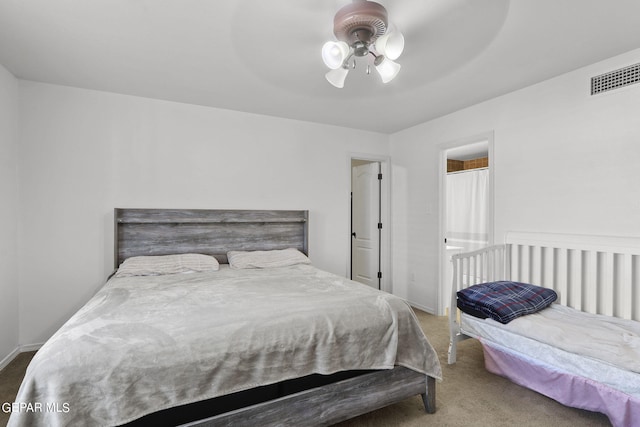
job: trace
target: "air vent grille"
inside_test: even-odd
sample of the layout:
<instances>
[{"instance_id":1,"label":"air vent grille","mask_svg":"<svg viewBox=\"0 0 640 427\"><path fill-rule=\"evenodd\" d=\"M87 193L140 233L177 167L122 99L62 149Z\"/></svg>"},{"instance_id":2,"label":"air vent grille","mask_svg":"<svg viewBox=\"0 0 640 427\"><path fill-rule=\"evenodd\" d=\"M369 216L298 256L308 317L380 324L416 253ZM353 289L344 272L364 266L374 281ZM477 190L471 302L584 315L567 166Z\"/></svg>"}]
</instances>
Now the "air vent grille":
<instances>
[{"instance_id":1,"label":"air vent grille","mask_svg":"<svg viewBox=\"0 0 640 427\"><path fill-rule=\"evenodd\" d=\"M640 63L639 63L597 76L591 78L591 95L592 95L616 89L640 82Z\"/></svg>"}]
</instances>

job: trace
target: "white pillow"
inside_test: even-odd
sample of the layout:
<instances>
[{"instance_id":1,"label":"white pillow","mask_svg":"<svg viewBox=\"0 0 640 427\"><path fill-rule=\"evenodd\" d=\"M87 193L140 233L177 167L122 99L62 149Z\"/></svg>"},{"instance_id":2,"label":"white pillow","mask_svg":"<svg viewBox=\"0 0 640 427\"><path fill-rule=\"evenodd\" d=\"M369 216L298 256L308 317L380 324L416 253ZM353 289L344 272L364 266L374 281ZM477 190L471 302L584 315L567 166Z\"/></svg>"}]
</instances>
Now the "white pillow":
<instances>
[{"instance_id":1,"label":"white pillow","mask_svg":"<svg viewBox=\"0 0 640 427\"><path fill-rule=\"evenodd\" d=\"M219 269L219 264L216 258L212 256L201 254L176 254L172 255L152 256L139 256L126 259L119 267L115 275L117 277L142 276L148 276L207 271L215 271Z\"/></svg>"},{"instance_id":2,"label":"white pillow","mask_svg":"<svg viewBox=\"0 0 640 427\"><path fill-rule=\"evenodd\" d=\"M310 264L311 262L309 258L301 252L294 248L287 248L289 249L262 251L229 251L227 254L228 261L231 268L236 269L263 268L267 268L288 266L298 264Z\"/></svg>"}]
</instances>

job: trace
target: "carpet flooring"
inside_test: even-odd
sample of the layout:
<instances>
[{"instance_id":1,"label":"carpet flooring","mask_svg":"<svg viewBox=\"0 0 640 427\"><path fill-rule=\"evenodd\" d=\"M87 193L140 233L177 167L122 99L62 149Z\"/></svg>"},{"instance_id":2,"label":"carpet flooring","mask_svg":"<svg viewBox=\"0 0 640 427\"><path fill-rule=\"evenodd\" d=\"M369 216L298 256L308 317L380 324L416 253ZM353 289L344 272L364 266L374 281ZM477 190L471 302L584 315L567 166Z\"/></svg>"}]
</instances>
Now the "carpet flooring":
<instances>
[{"instance_id":1,"label":"carpet flooring","mask_svg":"<svg viewBox=\"0 0 640 427\"><path fill-rule=\"evenodd\" d=\"M485 371L482 347L477 340L469 339L459 343L457 349L457 362L451 366L447 364L449 336L448 318L435 316L415 310L423 330L438 354L443 369L443 381L436 384L436 414L425 414L420 396L399 403L339 424L340 427L420 427L424 426L451 427L577 427L612 426L605 415L564 406L551 399L513 383L506 379Z\"/></svg>"},{"instance_id":2,"label":"carpet flooring","mask_svg":"<svg viewBox=\"0 0 640 427\"><path fill-rule=\"evenodd\" d=\"M0 405L13 402L23 378L25 371L35 352L25 352L20 354L14 359L4 368L0 372ZM0 410L0 426L6 426L10 415L3 410Z\"/></svg>"},{"instance_id":3,"label":"carpet flooring","mask_svg":"<svg viewBox=\"0 0 640 427\"><path fill-rule=\"evenodd\" d=\"M453 365L446 365L449 336L447 319L416 311L422 327L438 354L443 368L443 381L437 384L436 403L436 414L426 414L419 396L338 424L339 427L420 427L424 426L495 427L546 427L586 427L611 426L607 417L602 414L566 407L542 395L519 386L501 377L489 373L484 369L482 349L477 340L466 340L458 344L458 362ZM13 402L26 368L34 353L22 353L0 372L0 403ZM9 416L0 410L0 426L6 425Z\"/></svg>"}]
</instances>

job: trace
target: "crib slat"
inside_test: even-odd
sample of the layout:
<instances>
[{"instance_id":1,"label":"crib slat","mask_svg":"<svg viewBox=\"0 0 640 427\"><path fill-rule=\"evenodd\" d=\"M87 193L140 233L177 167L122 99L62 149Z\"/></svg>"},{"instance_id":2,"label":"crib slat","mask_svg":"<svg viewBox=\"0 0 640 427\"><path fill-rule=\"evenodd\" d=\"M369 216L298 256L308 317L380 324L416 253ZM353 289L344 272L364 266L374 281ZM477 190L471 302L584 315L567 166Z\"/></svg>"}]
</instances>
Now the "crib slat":
<instances>
[{"instance_id":1,"label":"crib slat","mask_svg":"<svg viewBox=\"0 0 640 427\"><path fill-rule=\"evenodd\" d=\"M521 249L520 245L512 245L511 272L511 280L517 281L520 277L520 266L521 264L520 259Z\"/></svg>"},{"instance_id":2,"label":"crib slat","mask_svg":"<svg viewBox=\"0 0 640 427\"><path fill-rule=\"evenodd\" d=\"M583 309L582 288L582 264L581 251L579 250L567 250L567 283L569 296L569 305L577 309L581 310Z\"/></svg>"},{"instance_id":3,"label":"crib slat","mask_svg":"<svg viewBox=\"0 0 640 427\"><path fill-rule=\"evenodd\" d=\"M523 245L520 260L520 274L519 280L523 282L531 282L530 269L530 247L527 245Z\"/></svg>"},{"instance_id":4,"label":"crib slat","mask_svg":"<svg viewBox=\"0 0 640 427\"><path fill-rule=\"evenodd\" d=\"M494 275L495 269L495 262L497 251L489 253L488 252L487 259L487 281L494 281L495 279L495 273Z\"/></svg>"},{"instance_id":5,"label":"crib slat","mask_svg":"<svg viewBox=\"0 0 640 427\"><path fill-rule=\"evenodd\" d=\"M465 277L463 277L463 281L464 285L465 288L471 285L472 284L471 277L471 258L467 258L465 263L463 263L463 267L465 271Z\"/></svg>"},{"instance_id":6,"label":"crib slat","mask_svg":"<svg viewBox=\"0 0 640 427\"><path fill-rule=\"evenodd\" d=\"M632 319L632 308L631 304L633 300L631 297L633 292L632 283L633 266L632 261L632 255L628 253L620 255L621 266L620 283L617 301L617 305L618 309L616 315L625 319Z\"/></svg>"},{"instance_id":7,"label":"crib slat","mask_svg":"<svg viewBox=\"0 0 640 427\"><path fill-rule=\"evenodd\" d=\"M614 300L615 278L614 253L603 253L603 278L600 299L601 304L600 306L601 314L612 316L614 311ZM610 286L604 286L607 282Z\"/></svg>"},{"instance_id":8,"label":"crib slat","mask_svg":"<svg viewBox=\"0 0 640 427\"><path fill-rule=\"evenodd\" d=\"M597 252L593 251L585 251L583 255L584 258L583 263L583 271L582 276L584 285L583 294L583 302L584 310L593 313L597 313L597 292L598 288L597 275L597 269L598 263L597 256Z\"/></svg>"},{"instance_id":9,"label":"crib slat","mask_svg":"<svg viewBox=\"0 0 640 427\"><path fill-rule=\"evenodd\" d=\"M473 271L474 275L473 282L475 284L479 283L479 261L480 255L478 254L473 257L474 265Z\"/></svg>"},{"instance_id":10,"label":"crib slat","mask_svg":"<svg viewBox=\"0 0 640 427\"><path fill-rule=\"evenodd\" d=\"M496 280L495 277L495 260L499 251L494 251L487 254L487 281L492 281Z\"/></svg>"},{"instance_id":11,"label":"crib slat","mask_svg":"<svg viewBox=\"0 0 640 427\"><path fill-rule=\"evenodd\" d=\"M541 247L541 286L553 289L557 291L555 284L553 280L553 272L555 267L553 253L554 253L553 248L545 247Z\"/></svg>"},{"instance_id":12,"label":"crib slat","mask_svg":"<svg viewBox=\"0 0 640 427\"><path fill-rule=\"evenodd\" d=\"M640 256L634 255L632 258L632 275L631 279L632 293L630 297L632 308L632 319L640 322Z\"/></svg>"},{"instance_id":13,"label":"crib slat","mask_svg":"<svg viewBox=\"0 0 640 427\"><path fill-rule=\"evenodd\" d=\"M567 250L563 248L554 249L555 254L554 283L556 284L555 288L560 292L561 296L561 303L564 305L570 305L568 302L570 298L569 294L569 290L567 284Z\"/></svg>"},{"instance_id":14,"label":"crib slat","mask_svg":"<svg viewBox=\"0 0 640 427\"><path fill-rule=\"evenodd\" d=\"M505 277L509 279L509 280L513 280L512 261L513 254L512 250L513 246L512 244L507 244L505 248L504 268L505 270Z\"/></svg>"},{"instance_id":15,"label":"crib slat","mask_svg":"<svg viewBox=\"0 0 640 427\"><path fill-rule=\"evenodd\" d=\"M528 283L540 283L536 281L536 271L538 267L536 263L536 250L537 250L536 246L528 246L528 253L527 264L529 265L528 278Z\"/></svg>"},{"instance_id":16,"label":"crib slat","mask_svg":"<svg viewBox=\"0 0 640 427\"><path fill-rule=\"evenodd\" d=\"M576 304L575 292L573 286L574 267L573 252L571 249L567 249L565 262L566 268L566 282L567 304L570 306L577 309L580 309L579 300Z\"/></svg>"},{"instance_id":17,"label":"crib slat","mask_svg":"<svg viewBox=\"0 0 640 427\"><path fill-rule=\"evenodd\" d=\"M456 310L456 292L459 291L461 281L459 279L459 268L460 260L452 257L452 279L450 301L449 312L450 310L450 319ZM451 328L456 327L451 321L450 325L450 331L451 336L455 335L454 331Z\"/></svg>"},{"instance_id":18,"label":"crib slat","mask_svg":"<svg viewBox=\"0 0 640 427\"><path fill-rule=\"evenodd\" d=\"M596 254L596 287L594 291L596 296L596 305L598 314L603 314L605 309L605 293L606 293L604 284L606 279L606 260L604 254L598 251Z\"/></svg>"},{"instance_id":19,"label":"crib slat","mask_svg":"<svg viewBox=\"0 0 640 427\"><path fill-rule=\"evenodd\" d=\"M543 286L542 282L541 259L541 252L542 248L539 246L532 246L530 253L530 261L531 265L530 272L530 283L540 286Z\"/></svg>"},{"instance_id":20,"label":"crib slat","mask_svg":"<svg viewBox=\"0 0 640 427\"><path fill-rule=\"evenodd\" d=\"M613 262L613 281L612 304L613 308L612 312L615 317L620 317L621 313L620 299L621 295L623 268L622 261L622 257L620 254L614 253Z\"/></svg>"},{"instance_id":21,"label":"crib slat","mask_svg":"<svg viewBox=\"0 0 640 427\"><path fill-rule=\"evenodd\" d=\"M501 248L495 256L494 281L502 277L509 278L509 275L506 268L507 258L507 252L506 248Z\"/></svg>"}]
</instances>

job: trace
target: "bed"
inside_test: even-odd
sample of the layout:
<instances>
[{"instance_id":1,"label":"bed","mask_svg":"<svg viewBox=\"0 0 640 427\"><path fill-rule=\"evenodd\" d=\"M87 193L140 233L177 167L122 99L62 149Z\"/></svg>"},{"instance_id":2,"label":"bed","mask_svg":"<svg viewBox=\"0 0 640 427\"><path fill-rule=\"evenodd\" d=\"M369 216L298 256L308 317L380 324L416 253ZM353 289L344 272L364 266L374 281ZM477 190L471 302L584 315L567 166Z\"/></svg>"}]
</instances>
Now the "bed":
<instances>
[{"instance_id":1,"label":"bed","mask_svg":"<svg viewBox=\"0 0 640 427\"><path fill-rule=\"evenodd\" d=\"M31 361L16 400L21 409L12 413L8 425L201 425L329 425L420 394L427 413L435 412L435 382L442 377L437 355L422 332L412 310L404 300L313 267L308 258L308 211L115 209L114 267L120 266L100 291L46 342ZM173 274L123 274L142 268L133 260L164 260L160 268ZM261 268L240 268L239 259L252 267L256 253L271 262ZM271 255L286 253L287 262L294 253L296 262L283 265Z\"/></svg>"},{"instance_id":2,"label":"bed","mask_svg":"<svg viewBox=\"0 0 640 427\"><path fill-rule=\"evenodd\" d=\"M482 343L487 370L552 398L565 405L607 414L614 427L640 426L640 239L622 237L586 236L518 232L507 234L506 243L452 256L454 275L451 295L449 364L456 363L459 342L468 338L476 338ZM519 294L519 299L504 296L506 288ZM480 303L469 310L469 301L474 298ZM532 303L524 310L521 305L526 300Z\"/></svg>"}]
</instances>

